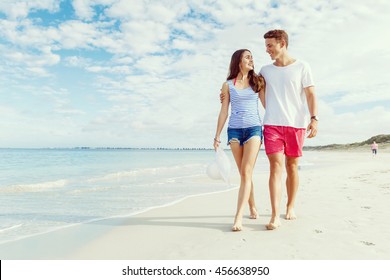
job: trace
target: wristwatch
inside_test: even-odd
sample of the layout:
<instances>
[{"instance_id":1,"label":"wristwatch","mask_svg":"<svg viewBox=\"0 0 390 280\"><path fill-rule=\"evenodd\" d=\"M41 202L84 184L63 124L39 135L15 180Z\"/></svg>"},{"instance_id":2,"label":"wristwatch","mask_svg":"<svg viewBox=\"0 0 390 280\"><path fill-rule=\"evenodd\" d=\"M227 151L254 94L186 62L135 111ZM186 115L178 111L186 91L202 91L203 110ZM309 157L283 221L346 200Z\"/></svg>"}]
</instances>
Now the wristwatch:
<instances>
[{"instance_id":1,"label":"wristwatch","mask_svg":"<svg viewBox=\"0 0 390 280\"><path fill-rule=\"evenodd\" d=\"M318 116L314 115L315 116L311 116L311 120L314 120L319 121L319 120Z\"/></svg>"}]
</instances>

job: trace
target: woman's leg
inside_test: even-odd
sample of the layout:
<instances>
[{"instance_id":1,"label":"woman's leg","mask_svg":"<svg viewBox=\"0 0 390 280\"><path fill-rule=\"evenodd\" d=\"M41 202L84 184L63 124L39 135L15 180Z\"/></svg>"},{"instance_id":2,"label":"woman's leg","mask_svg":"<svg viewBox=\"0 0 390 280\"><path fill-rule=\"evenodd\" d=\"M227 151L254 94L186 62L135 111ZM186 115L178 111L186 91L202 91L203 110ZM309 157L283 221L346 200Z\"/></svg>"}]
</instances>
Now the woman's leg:
<instances>
[{"instance_id":1,"label":"woman's leg","mask_svg":"<svg viewBox=\"0 0 390 280\"><path fill-rule=\"evenodd\" d=\"M249 202L250 215L250 219L257 219L258 217L257 207L256 206L254 196L254 187L253 180L252 178L251 186L251 190L249 199L248 203ZM259 149L260 151L261 145L261 141L260 144Z\"/></svg>"},{"instance_id":2,"label":"woman's leg","mask_svg":"<svg viewBox=\"0 0 390 280\"><path fill-rule=\"evenodd\" d=\"M246 142L241 150L238 149L236 145L231 146L232 151L235 158L240 156L241 152L241 164L239 169L241 178L240 183L237 206L237 210L233 227L232 228L233 231L240 231L242 228L242 218L245 206L249 201L252 185L252 179L253 169L256 162L257 157L260 145L260 138L256 137L252 137L251 139Z\"/></svg>"},{"instance_id":3,"label":"woman's leg","mask_svg":"<svg viewBox=\"0 0 390 280\"><path fill-rule=\"evenodd\" d=\"M248 202L250 211L250 215L249 218L252 219L257 219L258 216L257 209L255 202L254 195L254 185L252 180L251 184L251 188L250 195Z\"/></svg>"}]
</instances>

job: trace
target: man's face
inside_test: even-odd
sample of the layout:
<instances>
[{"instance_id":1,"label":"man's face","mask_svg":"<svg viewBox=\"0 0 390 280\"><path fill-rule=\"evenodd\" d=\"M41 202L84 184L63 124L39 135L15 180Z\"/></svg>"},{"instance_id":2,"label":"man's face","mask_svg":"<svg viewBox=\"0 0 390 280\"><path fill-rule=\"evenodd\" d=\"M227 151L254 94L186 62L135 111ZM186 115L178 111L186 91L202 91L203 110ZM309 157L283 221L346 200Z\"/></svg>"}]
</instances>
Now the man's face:
<instances>
[{"instance_id":1,"label":"man's face","mask_svg":"<svg viewBox=\"0 0 390 280\"><path fill-rule=\"evenodd\" d=\"M281 49L281 43L279 42L274 38L269 38L265 39L266 52L270 55L270 56L272 60L273 60L277 59L282 52Z\"/></svg>"}]
</instances>

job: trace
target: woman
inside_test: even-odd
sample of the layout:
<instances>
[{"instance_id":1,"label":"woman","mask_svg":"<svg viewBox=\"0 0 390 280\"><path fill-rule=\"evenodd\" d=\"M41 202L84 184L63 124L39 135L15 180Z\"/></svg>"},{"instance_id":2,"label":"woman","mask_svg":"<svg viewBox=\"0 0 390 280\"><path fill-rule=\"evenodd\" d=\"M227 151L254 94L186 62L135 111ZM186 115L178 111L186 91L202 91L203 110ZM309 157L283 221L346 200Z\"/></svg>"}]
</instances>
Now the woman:
<instances>
[{"instance_id":1,"label":"woman","mask_svg":"<svg viewBox=\"0 0 390 280\"><path fill-rule=\"evenodd\" d=\"M237 209L232 230L237 231L242 231L242 218L245 205L248 201L250 210L250 218L257 219L257 210L255 204L252 177L253 171L262 141L262 127L258 107L259 95L264 105L264 93L265 83L263 78L255 74L253 60L251 52L246 49L240 49L233 53L230 64L227 80L222 86L222 93L226 96L222 101L221 108L218 119L216 132L214 140L214 145L215 151L219 146L220 142L220 135L228 116L229 104L231 101L231 113L228 126L228 144L230 146L241 177L238 198Z\"/></svg>"}]
</instances>

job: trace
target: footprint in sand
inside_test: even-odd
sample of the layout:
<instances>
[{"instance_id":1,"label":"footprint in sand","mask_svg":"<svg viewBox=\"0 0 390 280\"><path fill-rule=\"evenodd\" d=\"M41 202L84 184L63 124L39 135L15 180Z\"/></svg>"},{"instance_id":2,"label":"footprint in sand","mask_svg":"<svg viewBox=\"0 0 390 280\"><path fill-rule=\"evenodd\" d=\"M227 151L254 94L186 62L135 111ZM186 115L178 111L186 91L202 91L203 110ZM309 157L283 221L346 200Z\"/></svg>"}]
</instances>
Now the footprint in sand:
<instances>
[{"instance_id":1,"label":"footprint in sand","mask_svg":"<svg viewBox=\"0 0 390 280\"><path fill-rule=\"evenodd\" d=\"M357 228L358 227L355 222L351 220L347 220L351 225L352 226L355 228Z\"/></svg>"},{"instance_id":2,"label":"footprint in sand","mask_svg":"<svg viewBox=\"0 0 390 280\"><path fill-rule=\"evenodd\" d=\"M367 246L375 246L375 244L371 242L363 241L359 241L362 243Z\"/></svg>"}]
</instances>

